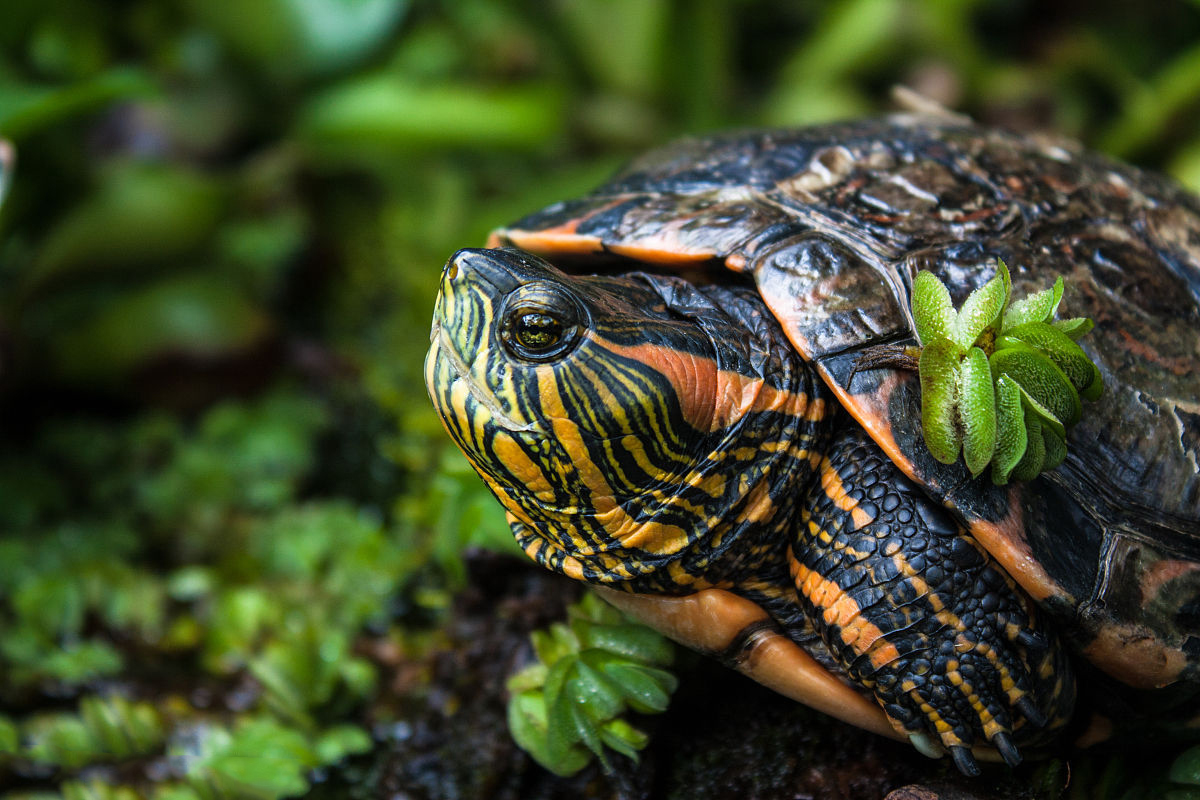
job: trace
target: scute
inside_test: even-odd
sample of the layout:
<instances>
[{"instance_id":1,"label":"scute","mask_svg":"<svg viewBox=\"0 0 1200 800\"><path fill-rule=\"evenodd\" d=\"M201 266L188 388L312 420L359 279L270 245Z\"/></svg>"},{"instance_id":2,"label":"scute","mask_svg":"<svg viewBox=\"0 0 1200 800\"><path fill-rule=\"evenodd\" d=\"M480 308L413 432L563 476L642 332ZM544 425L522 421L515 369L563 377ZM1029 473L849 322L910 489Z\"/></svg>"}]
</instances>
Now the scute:
<instances>
[{"instance_id":1,"label":"scute","mask_svg":"<svg viewBox=\"0 0 1200 800\"><path fill-rule=\"evenodd\" d=\"M558 253L603 253L680 268L717 261L752 277L798 350L813 362L844 405L902 470L962 517L975 536L1031 595L1054 609L1079 648L1110 674L1134 686L1160 686L1200 671L1200 614L1200 558L1200 201L1167 181L1083 151L1071 142L985 129L944 117L903 115L785 132L760 132L685 141L648 154L590 196L540 212L494 234L492 244L512 243L553 259ZM990 277L996 257L1010 265L1014 297L1044 288L1059 274L1067 281L1063 315L1092 317L1097 328L1080 342L1104 374L1105 393L1070 433L1070 453L1064 465L1032 482L1002 488L932 459L921 440L917 376L891 370L858 371L857 359L864 349L883 342L916 343L908 310L912 279L921 268L933 271L949 286L956 304Z\"/></svg>"}]
</instances>

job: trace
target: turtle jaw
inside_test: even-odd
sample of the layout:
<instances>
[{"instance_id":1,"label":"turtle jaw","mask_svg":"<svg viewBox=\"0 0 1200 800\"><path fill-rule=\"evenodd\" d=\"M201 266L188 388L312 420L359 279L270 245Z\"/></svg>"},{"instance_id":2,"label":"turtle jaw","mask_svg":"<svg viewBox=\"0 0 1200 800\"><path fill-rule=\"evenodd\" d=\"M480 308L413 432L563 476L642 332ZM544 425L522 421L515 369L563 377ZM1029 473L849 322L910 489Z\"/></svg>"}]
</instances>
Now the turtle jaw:
<instances>
[{"instance_id":1,"label":"turtle jaw","mask_svg":"<svg viewBox=\"0 0 1200 800\"><path fill-rule=\"evenodd\" d=\"M449 259L443 271L430 334L430 347L425 360L425 379L428 392L447 429L464 450L471 451L455 430L468 435L473 428L480 438L493 428L520 434L544 435L542 428L535 420L519 420L510 409L515 407L511 391L506 391L507 370L499 360L500 345L495 340L495 312L500 299L520 285L520 280L493 255L504 251L460 250Z\"/></svg>"},{"instance_id":2,"label":"turtle jaw","mask_svg":"<svg viewBox=\"0 0 1200 800\"><path fill-rule=\"evenodd\" d=\"M493 425L514 433L545 433L536 423L519 421L510 416L500 405L493 394L474 377L471 367L465 362L446 329L435 319L431 336L431 345L426 357L425 368L426 385L431 398L448 425L447 412L466 418L478 418L484 411L491 416L480 423L484 426ZM461 396L464 388L467 394L462 399L461 409L453 399ZM443 404L442 397L452 398L449 406Z\"/></svg>"},{"instance_id":3,"label":"turtle jaw","mask_svg":"<svg viewBox=\"0 0 1200 800\"><path fill-rule=\"evenodd\" d=\"M445 429L483 479L506 507L512 507L504 486L510 479L501 453L516 452L522 442L533 442L547 437L542 419L521 414L515 384L527 376L518 375L504 358L495 337L494 313L506 292L518 282L502 272L486 268L488 259L480 259L472 251L459 251L447 263L442 274L440 290L435 305L429 347L423 368L427 391ZM534 495L523 501L545 500Z\"/></svg>"}]
</instances>

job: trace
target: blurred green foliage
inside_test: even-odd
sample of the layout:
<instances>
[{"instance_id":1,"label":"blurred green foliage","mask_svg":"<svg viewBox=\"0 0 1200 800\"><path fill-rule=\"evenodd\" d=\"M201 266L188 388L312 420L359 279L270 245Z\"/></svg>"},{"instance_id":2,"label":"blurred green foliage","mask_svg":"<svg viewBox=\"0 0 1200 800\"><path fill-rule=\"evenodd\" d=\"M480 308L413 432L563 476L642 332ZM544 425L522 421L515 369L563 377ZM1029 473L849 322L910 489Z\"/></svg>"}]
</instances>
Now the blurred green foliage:
<instances>
[{"instance_id":1,"label":"blurred green foliage","mask_svg":"<svg viewBox=\"0 0 1200 800\"><path fill-rule=\"evenodd\" d=\"M719 0L123 0L5 0L0 35L0 136L17 146L16 168L0 159L0 348L0 742L0 781L18 781L18 797L122 798L276 797L304 793L316 768L365 749L382 667L367 643L393 643L435 623L467 576L459 553L468 545L515 551L497 506L444 437L424 395L421 366L438 268L456 247L480 244L489 228L589 188L635 151L681 133L758 124L795 124L887 109L889 87L900 82L988 122L1055 129L1200 186L1200 5L1182 0L1095 3ZM96 763L123 767L97 776Z\"/></svg>"}]
</instances>

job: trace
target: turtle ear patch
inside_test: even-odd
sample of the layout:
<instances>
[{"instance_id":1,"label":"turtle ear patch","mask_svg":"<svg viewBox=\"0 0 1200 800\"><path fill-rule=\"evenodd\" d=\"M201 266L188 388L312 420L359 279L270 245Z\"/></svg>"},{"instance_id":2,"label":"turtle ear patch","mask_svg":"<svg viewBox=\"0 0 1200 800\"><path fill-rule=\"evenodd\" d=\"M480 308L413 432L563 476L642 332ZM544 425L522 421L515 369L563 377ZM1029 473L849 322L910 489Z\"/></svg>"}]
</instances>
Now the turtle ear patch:
<instances>
[{"instance_id":1,"label":"turtle ear patch","mask_svg":"<svg viewBox=\"0 0 1200 800\"><path fill-rule=\"evenodd\" d=\"M616 356L642 364L658 373L673 392L684 421L695 430L707 432L718 427L716 410L718 399L724 392L717 367L712 359L695 355L663 344L647 343L628 345L606 342L601 346Z\"/></svg>"}]
</instances>

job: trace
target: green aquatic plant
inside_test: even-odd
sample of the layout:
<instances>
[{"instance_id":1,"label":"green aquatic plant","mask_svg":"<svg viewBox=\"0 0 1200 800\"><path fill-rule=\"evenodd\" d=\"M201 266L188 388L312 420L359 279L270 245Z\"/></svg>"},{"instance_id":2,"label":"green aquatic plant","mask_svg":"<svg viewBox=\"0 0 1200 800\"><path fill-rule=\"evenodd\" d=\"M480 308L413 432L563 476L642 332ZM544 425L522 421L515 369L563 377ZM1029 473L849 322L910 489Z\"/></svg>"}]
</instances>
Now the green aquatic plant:
<instances>
[{"instance_id":1,"label":"green aquatic plant","mask_svg":"<svg viewBox=\"0 0 1200 800\"><path fill-rule=\"evenodd\" d=\"M1104 390L1100 371L1076 342L1093 328L1090 318L1055 319L1065 286L1060 276L1052 287L1010 303L1011 281L1005 262L997 260L997 274L970 295L956 311L947 288L932 272L921 271L913 282L912 307L921 348L919 363L922 403L921 418L925 441L933 457L944 463L954 463L961 456L974 477L991 464L993 481L1001 486L1011 480L1029 480L1059 465L1066 456L1066 431L1082 417L1081 398L1094 402Z\"/></svg>"},{"instance_id":2,"label":"green aquatic plant","mask_svg":"<svg viewBox=\"0 0 1200 800\"><path fill-rule=\"evenodd\" d=\"M22 728L25 746L15 753L32 762L74 769L99 761L113 761L152 753L161 748L165 739L164 723L159 712L151 703L131 701L116 695L104 697L89 694L80 701L78 713L56 713L39 715L25 722Z\"/></svg>"},{"instance_id":3,"label":"green aquatic plant","mask_svg":"<svg viewBox=\"0 0 1200 800\"><path fill-rule=\"evenodd\" d=\"M535 631L531 637L538 661L509 678L507 687L511 695L508 707L508 723L515 742L551 772L565 776L580 771L594 755L609 772L606 747L635 760L649 738L623 718L627 711L658 714L665 710L678 681L666 668L673 660L673 644L647 627L633 623L591 593L579 603L568 608L568 624L556 623L546 630Z\"/></svg>"},{"instance_id":4,"label":"green aquatic plant","mask_svg":"<svg viewBox=\"0 0 1200 800\"><path fill-rule=\"evenodd\" d=\"M232 800L237 797L252 800L274 800L282 797L303 795L310 790L309 773L315 768L333 763L351 754L362 753L371 748L371 740L364 730L352 725L337 726L315 736L304 733L266 716L242 717L233 728L209 725L196 726L191 736L178 736L168 752L182 767L186 784L193 795L201 800Z\"/></svg>"}]
</instances>

